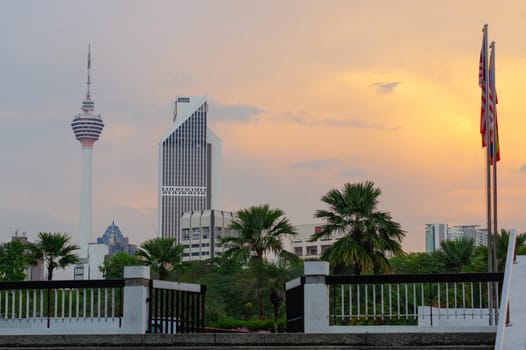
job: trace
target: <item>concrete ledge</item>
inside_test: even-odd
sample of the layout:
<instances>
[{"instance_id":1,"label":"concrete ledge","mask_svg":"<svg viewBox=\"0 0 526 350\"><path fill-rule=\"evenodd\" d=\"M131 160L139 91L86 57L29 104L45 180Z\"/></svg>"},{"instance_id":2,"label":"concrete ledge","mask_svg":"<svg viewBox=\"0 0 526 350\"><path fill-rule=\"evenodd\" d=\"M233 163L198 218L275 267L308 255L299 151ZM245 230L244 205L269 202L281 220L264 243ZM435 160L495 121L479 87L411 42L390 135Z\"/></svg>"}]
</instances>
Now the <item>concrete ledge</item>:
<instances>
[{"instance_id":1,"label":"concrete ledge","mask_svg":"<svg viewBox=\"0 0 526 350\"><path fill-rule=\"evenodd\" d=\"M388 333L332 334L304 334L300 333L266 334L249 333L245 334L205 333L201 334L189 334L161 335L156 334L134 335L61 335L48 336L44 335L26 336L0 336L0 349L15 348L38 348L43 349L50 348L74 348L78 349L99 348L137 348L202 348L255 348L259 349L274 348L289 348L358 347L378 347L383 348L433 346L493 346L495 339L495 333Z\"/></svg>"}]
</instances>

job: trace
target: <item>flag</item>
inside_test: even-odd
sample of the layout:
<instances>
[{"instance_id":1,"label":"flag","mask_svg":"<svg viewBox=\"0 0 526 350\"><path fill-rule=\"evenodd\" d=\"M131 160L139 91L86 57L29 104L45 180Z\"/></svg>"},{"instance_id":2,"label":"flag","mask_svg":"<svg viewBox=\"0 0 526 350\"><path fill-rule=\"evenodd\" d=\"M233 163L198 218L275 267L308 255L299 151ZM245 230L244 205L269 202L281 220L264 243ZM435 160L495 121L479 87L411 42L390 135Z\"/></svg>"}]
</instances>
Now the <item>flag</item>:
<instances>
[{"instance_id":1,"label":"flag","mask_svg":"<svg viewBox=\"0 0 526 350\"><path fill-rule=\"evenodd\" d=\"M493 165L500 160L500 150L498 132L497 111L496 106L498 103L498 101L495 84L495 65L494 48L492 42L492 50L490 55L489 72L489 92L488 96L490 132L490 164Z\"/></svg>"},{"instance_id":2,"label":"flag","mask_svg":"<svg viewBox=\"0 0 526 350\"><path fill-rule=\"evenodd\" d=\"M481 107L480 128L480 132L482 136L482 147L486 147L486 129L487 131L486 122L485 112L486 100L486 85L487 79L486 75L487 69L487 50L488 46L487 41L487 30L485 30L486 26L484 26L483 31L483 38L479 64L479 85L481 89Z\"/></svg>"}]
</instances>

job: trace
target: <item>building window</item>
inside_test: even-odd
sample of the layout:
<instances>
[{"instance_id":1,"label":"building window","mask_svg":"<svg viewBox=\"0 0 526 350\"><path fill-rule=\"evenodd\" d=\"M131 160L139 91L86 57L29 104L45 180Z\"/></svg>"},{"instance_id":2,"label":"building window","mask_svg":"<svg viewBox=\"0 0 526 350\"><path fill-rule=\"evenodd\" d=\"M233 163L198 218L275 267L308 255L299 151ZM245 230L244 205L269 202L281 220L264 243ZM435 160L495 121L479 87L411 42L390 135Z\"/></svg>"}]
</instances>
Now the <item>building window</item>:
<instances>
[{"instance_id":1,"label":"building window","mask_svg":"<svg viewBox=\"0 0 526 350\"><path fill-rule=\"evenodd\" d=\"M317 246L307 246L307 253L306 255L310 256L317 255Z\"/></svg>"},{"instance_id":2,"label":"building window","mask_svg":"<svg viewBox=\"0 0 526 350\"><path fill-rule=\"evenodd\" d=\"M201 236L200 228L193 228L192 231L192 240L199 240Z\"/></svg>"},{"instance_id":3,"label":"building window","mask_svg":"<svg viewBox=\"0 0 526 350\"><path fill-rule=\"evenodd\" d=\"M202 237L203 239L207 239L211 238L209 236L209 227L203 227L202 230Z\"/></svg>"},{"instance_id":4,"label":"building window","mask_svg":"<svg viewBox=\"0 0 526 350\"><path fill-rule=\"evenodd\" d=\"M182 229L182 240L189 240L189 229Z\"/></svg>"},{"instance_id":5,"label":"building window","mask_svg":"<svg viewBox=\"0 0 526 350\"><path fill-rule=\"evenodd\" d=\"M332 245L322 245L321 248L321 252L322 254L326 252L331 246Z\"/></svg>"},{"instance_id":6,"label":"building window","mask_svg":"<svg viewBox=\"0 0 526 350\"><path fill-rule=\"evenodd\" d=\"M295 255L300 256L304 255L303 254L303 248L301 247L295 247L294 250Z\"/></svg>"}]
</instances>

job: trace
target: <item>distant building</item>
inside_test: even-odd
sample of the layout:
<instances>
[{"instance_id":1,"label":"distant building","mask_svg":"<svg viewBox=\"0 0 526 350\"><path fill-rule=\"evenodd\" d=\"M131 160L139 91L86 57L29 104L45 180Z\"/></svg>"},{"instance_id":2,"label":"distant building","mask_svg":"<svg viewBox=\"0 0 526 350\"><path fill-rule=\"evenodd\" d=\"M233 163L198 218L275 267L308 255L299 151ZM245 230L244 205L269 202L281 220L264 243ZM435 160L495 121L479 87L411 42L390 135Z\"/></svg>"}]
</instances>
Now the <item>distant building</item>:
<instances>
[{"instance_id":1,"label":"distant building","mask_svg":"<svg viewBox=\"0 0 526 350\"><path fill-rule=\"evenodd\" d=\"M433 224L425 224L425 244L426 252L429 253L439 249L442 241L448 239L448 224L440 223Z\"/></svg>"},{"instance_id":2,"label":"distant building","mask_svg":"<svg viewBox=\"0 0 526 350\"><path fill-rule=\"evenodd\" d=\"M426 252L430 253L440 248L441 241L448 240L452 241L464 238L473 239L476 246L487 246L487 229L479 228L479 225L458 225L448 226L448 224L425 224L425 236Z\"/></svg>"},{"instance_id":3,"label":"distant building","mask_svg":"<svg viewBox=\"0 0 526 350\"><path fill-rule=\"evenodd\" d=\"M220 208L220 190L219 186L220 174L221 141L207 125L208 105L206 95L196 97L177 97L175 107L172 127L162 138L159 145L159 187L158 191L159 201L159 235L164 238L175 238L177 243L181 243L180 230L181 215L186 212L214 209Z\"/></svg>"},{"instance_id":4,"label":"distant building","mask_svg":"<svg viewBox=\"0 0 526 350\"><path fill-rule=\"evenodd\" d=\"M118 252L125 252L131 255L135 254L138 246L129 243L128 237L124 237L119 227L112 220L112 224L108 226L105 232L102 236L97 238L97 244L103 244L109 247L108 254L113 255Z\"/></svg>"},{"instance_id":5,"label":"distant building","mask_svg":"<svg viewBox=\"0 0 526 350\"><path fill-rule=\"evenodd\" d=\"M37 265L31 266L29 266L26 272L26 280L29 281L37 281L44 280L44 266L42 262L43 261L38 261ZM25 232L20 237L18 234L18 230L13 237L12 235L11 241L17 240L24 244L28 244L30 243Z\"/></svg>"},{"instance_id":6,"label":"distant building","mask_svg":"<svg viewBox=\"0 0 526 350\"><path fill-rule=\"evenodd\" d=\"M234 218L234 213L228 211L218 210L199 210L197 211L191 211L183 213L180 222L180 244L184 245L183 261L195 261L204 260L220 256L223 252L223 248L218 245L219 240L224 237L229 237L238 234L229 229L231 223Z\"/></svg>"},{"instance_id":7,"label":"distant building","mask_svg":"<svg viewBox=\"0 0 526 350\"><path fill-rule=\"evenodd\" d=\"M449 240L453 240L461 238L471 239L476 240L477 232L479 225L455 225L457 226L452 226L448 231L448 238ZM451 230L451 234L450 236L450 232Z\"/></svg>"},{"instance_id":8,"label":"distant building","mask_svg":"<svg viewBox=\"0 0 526 350\"><path fill-rule=\"evenodd\" d=\"M343 233L336 233L332 235L316 241L310 242L311 237L322 232L322 224L303 224L301 225L296 225L293 227L297 230L298 234L289 238L291 243L287 244L289 250L299 257L304 260L318 260L325 251L329 248L339 239L343 237Z\"/></svg>"}]
</instances>

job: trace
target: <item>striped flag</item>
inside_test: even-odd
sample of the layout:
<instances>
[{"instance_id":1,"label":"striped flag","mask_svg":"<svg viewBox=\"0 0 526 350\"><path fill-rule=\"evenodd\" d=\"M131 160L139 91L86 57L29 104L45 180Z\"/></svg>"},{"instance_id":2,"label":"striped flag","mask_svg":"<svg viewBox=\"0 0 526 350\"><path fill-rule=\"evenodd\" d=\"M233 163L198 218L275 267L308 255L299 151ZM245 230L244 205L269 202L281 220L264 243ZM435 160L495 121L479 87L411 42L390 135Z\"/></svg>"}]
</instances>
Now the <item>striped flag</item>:
<instances>
[{"instance_id":1,"label":"striped flag","mask_svg":"<svg viewBox=\"0 0 526 350\"><path fill-rule=\"evenodd\" d=\"M498 101L495 84L495 59L494 55L493 42L492 44L492 49L490 57L489 70L489 92L488 96L489 102L489 111L490 133L490 164L493 165L500 160L500 149L498 132L497 111L496 106L498 103ZM496 158L494 162L494 157Z\"/></svg>"},{"instance_id":2,"label":"striped flag","mask_svg":"<svg viewBox=\"0 0 526 350\"><path fill-rule=\"evenodd\" d=\"M482 136L482 147L486 147L486 129L487 131L485 114L486 96L486 85L487 76L486 78L487 56L487 50L488 46L487 39L487 31L483 29L483 39L481 51L480 55L479 68L479 85L481 89L481 107L480 128L480 132Z\"/></svg>"}]
</instances>

